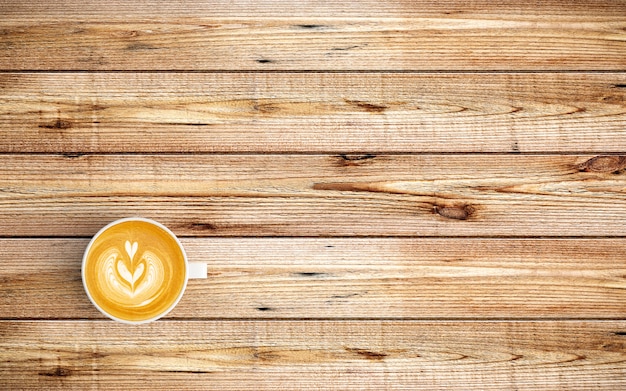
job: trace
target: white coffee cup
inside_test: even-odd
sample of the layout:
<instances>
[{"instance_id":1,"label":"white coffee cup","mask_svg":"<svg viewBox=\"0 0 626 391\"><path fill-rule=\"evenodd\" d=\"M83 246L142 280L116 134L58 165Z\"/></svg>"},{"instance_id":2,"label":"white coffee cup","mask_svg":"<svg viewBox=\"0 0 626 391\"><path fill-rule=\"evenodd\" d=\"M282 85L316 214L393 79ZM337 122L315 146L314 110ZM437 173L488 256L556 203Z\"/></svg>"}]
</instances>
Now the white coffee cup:
<instances>
[{"instance_id":1,"label":"white coffee cup","mask_svg":"<svg viewBox=\"0 0 626 391\"><path fill-rule=\"evenodd\" d=\"M128 324L140 324L154 321L168 314L181 300L189 278L207 278L207 265L203 262L189 262L185 250L176 235L163 225L153 220L140 217L131 217L114 221L102 228L90 241L85 251L82 262L82 278L84 289L93 305L102 313L113 320Z\"/></svg>"}]
</instances>

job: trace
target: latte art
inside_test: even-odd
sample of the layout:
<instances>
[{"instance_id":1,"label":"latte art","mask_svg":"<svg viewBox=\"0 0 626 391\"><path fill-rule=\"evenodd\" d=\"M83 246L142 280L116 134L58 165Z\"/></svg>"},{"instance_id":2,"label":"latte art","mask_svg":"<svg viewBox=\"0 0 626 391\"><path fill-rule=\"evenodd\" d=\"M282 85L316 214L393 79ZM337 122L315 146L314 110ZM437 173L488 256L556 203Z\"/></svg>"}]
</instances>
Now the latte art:
<instances>
[{"instance_id":1,"label":"latte art","mask_svg":"<svg viewBox=\"0 0 626 391\"><path fill-rule=\"evenodd\" d=\"M135 253L138 247L138 243L134 242L132 246L134 251L128 251L131 247L130 242L126 240L126 254L120 254L119 250L115 247L108 249L97 259L97 268L105 271L105 283L108 290L116 296L110 299L122 304L131 305L135 298L143 303L148 303L155 295L164 280L165 268L163 261L157 255L152 252L147 250L135 257Z\"/></svg>"},{"instance_id":2,"label":"latte art","mask_svg":"<svg viewBox=\"0 0 626 391\"><path fill-rule=\"evenodd\" d=\"M162 228L147 221L125 221L107 228L94 239L87 250L83 266L83 278L91 300L106 313L116 318L133 322L148 320L168 311L176 302L182 293L186 282L186 269L184 253L175 238Z\"/></svg>"}]
</instances>

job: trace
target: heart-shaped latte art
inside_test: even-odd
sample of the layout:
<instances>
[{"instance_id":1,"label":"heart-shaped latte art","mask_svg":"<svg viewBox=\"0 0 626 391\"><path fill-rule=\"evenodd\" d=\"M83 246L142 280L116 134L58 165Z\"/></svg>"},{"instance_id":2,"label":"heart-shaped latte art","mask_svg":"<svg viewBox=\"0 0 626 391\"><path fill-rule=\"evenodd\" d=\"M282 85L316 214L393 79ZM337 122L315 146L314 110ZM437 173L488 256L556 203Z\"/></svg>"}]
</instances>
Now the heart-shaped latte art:
<instances>
[{"instance_id":1,"label":"heart-shaped latte art","mask_svg":"<svg viewBox=\"0 0 626 391\"><path fill-rule=\"evenodd\" d=\"M138 244L137 242L133 242L131 246L130 240L129 242L128 239L125 243L125 249L130 258L131 262L133 260L138 248Z\"/></svg>"},{"instance_id":2,"label":"heart-shaped latte art","mask_svg":"<svg viewBox=\"0 0 626 391\"><path fill-rule=\"evenodd\" d=\"M139 247L138 242L131 242L126 240L124 244L125 255L117 248L111 248L104 252L100 260L102 263L106 278L104 282L108 289L111 295L117 297L117 302L126 302L129 300L141 300L141 303L145 304L151 300L151 296L157 292L164 279L164 263L156 254L147 249L142 252L138 253Z\"/></svg>"}]
</instances>

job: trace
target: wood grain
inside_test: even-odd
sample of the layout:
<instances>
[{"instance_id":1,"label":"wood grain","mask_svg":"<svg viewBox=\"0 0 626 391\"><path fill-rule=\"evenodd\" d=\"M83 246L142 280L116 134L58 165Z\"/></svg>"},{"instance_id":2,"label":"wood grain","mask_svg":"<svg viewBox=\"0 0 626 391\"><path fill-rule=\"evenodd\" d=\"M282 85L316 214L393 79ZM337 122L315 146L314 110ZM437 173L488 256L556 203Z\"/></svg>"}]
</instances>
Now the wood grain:
<instances>
[{"instance_id":1,"label":"wood grain","mask_svg":"<svg viewBox=\"0 0 626 391\"><path fill-rule=\"evenodd\" d=\"M191 280L183 299L168 317L176 319L237 318L306 318L491 319L551 319L555 318L622 319L626 316L626 239L438 239L326 238L322 239L290 238L184 238L183 243L191 261L208 262L209 276L208 280ZM84 239L1 239L0 244L0 319L103 319L88 300L81 283L80 262L88 241Z\"/></svg>"},{"instance_id":2,"label":"wood grain","mask_svg":"<svg viewBox=\"0 0 626 391\"><path fill-rule=\"evenodd\" d=\"M291 0L213 0L209 1L179 0L172 2L165 2L157 0L144 0L131 3L121 0L112 0L105 3L95 0L32 1L28 3L18 0L5 0L0 3L0 13L14 20L30 20L34 17L51 17L71 19L84 18L105 18L124 21L130 18L187 17L209 16L214 17L335 17L339 16L354 17L400 18L426 14L433 15L453 15L474 12L490 15L541 16L551 15L592 17L597 16L619 16L626 6L625 0L569 0L565 3L561 0L546 0L539 2L521 2L513 0L501 0L496 3L489 0L448 0L444 2L436 2L425 0L390 0L383 2L375 0L355 0L347 2L339 2L332 0L311 0L295 2Z\"/></svg>"},{"instance_id":3,"label":"wood grain","mask_svg":"<svg viewBox=\"0 0 626 391\"><path fill-rule=\"evenodd\" d=\"M0 390L63 389L295 390L300 389L425 390L626 390L626 79L626 0L467 1L323 0L30 1L2 0L0 8ZM208 262L209 279L190 281L182 301L164 320L134 328L105 319L88 300L81 283L80 262L90 236L110 221L137 214L163 222L179 235L191 260Z\"/></svg>"},{"instance_id":4,"label":"wood grain","mask_svg":"<svg viewBox=\"0 0 626 391\"><path fill-rule=\"evenodd\" d=\"M329 10L322 16L289 16L274 5L272 16L245 15L232 6L220 12L229 16L214 16L215 5L208 3L183 12L157 14L160 8L177 8L178 4L156 8L148 13L125 13L122 9L97 7L96 16L87 9L93 2L78 4L72 2L59 13L59 5L35 8L38 12L25 14L24 5L8 13L0 25L0 69L7 70L253 70L579 70L623 70L626 65L626 2L618 1L606 9L606 0L582 13L580 7L574 7L574 14L562 14L564 6L557 10L547 8L530 11L528 6L514 10L509 5L502 14L498 5L487 4L485 9L456 1L448 6L430 7L431 12L419 13L420 3L402 2L380 6L359 13L372 16L346 16ZM355 12L357 5L337 7ZM259 6L247 7L250 13ZM382 8L383 15L373 14ZM14 2L4 8L12 9ZM609 8L616 12L607 15Z\"/></svg>"},{"instance_id":5,"label":"wood grain","mask_svg":"<svg viewBox=\"0 0 626 391\"><path fill-rule=\"evenodd\" d=\"M113 219L137 215L153 218L171 227L178 236L523 236L622 236L626 218L625 174L626 157L617 155L224 155L3 155L0 170L0 236L90 236Z\"/></svg>"},{"instance_id":6,"label":"wood grain","mask_svg":"<svg viewBox=\"0 0 626 391\"><path fill-rule=\"evenodd\" d=\"M434 389L529 390L561 389L574 390L616 390L626 388L626 322L596 322L472 322L324 321L220 321L162 322L134 327L98 321L69 322L0 322L0 382L8 389L93 389L102 387L120 389L199 389L224 390L237 389L272 390L286 388L297 389L430 390Z\"/></svg>"},{"instance_id":7,"label":"wood grain","mask_svg":"<svg viewBox=\"0 0 626 391\"><path fill-rule=\"evenodd\" d=\"M416 73L399 74L241 73L64 73L22 74L8 73L0 76L0 152L338 152L574 152L623 152L626 148L626 73L579 73L575 74L529 73L498 74Z\"/></svg>"}]
</instances>

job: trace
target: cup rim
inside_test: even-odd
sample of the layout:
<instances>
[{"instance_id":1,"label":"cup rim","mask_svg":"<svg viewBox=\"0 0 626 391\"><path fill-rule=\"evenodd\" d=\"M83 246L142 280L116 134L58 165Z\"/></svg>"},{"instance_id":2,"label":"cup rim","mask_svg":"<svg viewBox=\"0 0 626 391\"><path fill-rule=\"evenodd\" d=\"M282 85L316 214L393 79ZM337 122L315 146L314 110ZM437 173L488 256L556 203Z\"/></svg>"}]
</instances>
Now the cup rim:
<instances>
[{"instance_id":1,"label":"cup rim","mask_svg":"<svg viewBox=\"0 0 626 391\"><path fill-rule=\"evenodd\" d=\"M126 217L111 222L100 229L91 239L84 252L81 267L81 276L84 290L92 304L104 315L111 319L122 323L136 325L148 323L155 321L167 315L180 301L186 289L188 281L188 259L184 248L178 237L168 228L164 225L152 219L141 217ZM85 267L87 260L87 256L95 240L104 232L108 229L116 225L130 221L139 221L148 223L156 226L162 229L174 239L182 253L184 262L184 278L182 288L173 303L165 310L161 313L151 318L139 321L135 321L119 318L108 313L99 306L90 294L85 277Z\"/></svg>"}]
</instances>

